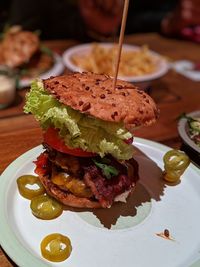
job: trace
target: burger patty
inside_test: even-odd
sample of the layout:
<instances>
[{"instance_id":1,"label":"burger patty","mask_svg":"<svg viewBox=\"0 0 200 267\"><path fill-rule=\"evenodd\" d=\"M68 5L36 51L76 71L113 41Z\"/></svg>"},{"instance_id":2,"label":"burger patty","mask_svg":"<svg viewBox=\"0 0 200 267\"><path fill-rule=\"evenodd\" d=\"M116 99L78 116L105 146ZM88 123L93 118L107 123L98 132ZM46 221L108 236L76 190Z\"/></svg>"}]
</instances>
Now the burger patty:
<instances>
[{"instance_id":1,"label":"burger patty","mask_svg":"<svg viewBox=\"0 0 200 267\"><path fill-rule=\"evenodd\" d=\"M91 198L91 199L84 197L77 197L71 193L69 192L64 191L61 189L56 185L46 176L39 176L41 181L45 188L47 192L47 194L51 195L53 197L63 204L67 206L69 206L79 208L100 208L101 206L99 202Z\"/></svg>"},{"instance_id":2,"label":"burger patty","mask_svg":"<svg viewBox=\"0 0 200 267\"><path fill-rule=\"evenodd\" d=\"M79 185L79 182L86 192L86 195L82 195L78 194L77 197L82 198L82 200L89 199L93 201L99 202L101 207L106 208L110 207L114 202L116 197L132 189L139 178L138 173L138 164L134 159L130 159L122 164L117 161L111 156L105 157L109 161L109 165L112 165L118 172L118 174L108 179L103 173L101 169L96 166L92 158L84 158L73 156L59 152L53 149L45 144L46 151L39 156L36 162L36 168L35 172L41 177L46 177L46 181L42 180L43 183L48 192L62 202L66 194L75 195L76 197L76 192L72 191L67 187L52 182L54 177L60 173L66 173Z\"/></svg>"}]
</instances>

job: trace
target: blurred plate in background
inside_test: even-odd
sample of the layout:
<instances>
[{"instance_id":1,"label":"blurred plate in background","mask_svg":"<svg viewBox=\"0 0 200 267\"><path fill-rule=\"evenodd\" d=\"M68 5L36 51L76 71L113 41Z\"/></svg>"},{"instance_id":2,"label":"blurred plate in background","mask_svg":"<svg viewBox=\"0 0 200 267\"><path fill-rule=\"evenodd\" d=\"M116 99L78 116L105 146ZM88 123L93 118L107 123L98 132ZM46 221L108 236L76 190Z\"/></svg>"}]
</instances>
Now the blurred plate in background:
<instances>
[{"instance_id":1,"label":"blurred plate in background","mask_svg":"<svg viewBox=\"0 0 200 267\"><path fill-rule=\"evenodd\" d=\"M56 76L62 74L65 68L62 59L62 57L55 53L54 54L54 65L47 71L39 75L39 77L30 78L26 78L20 79L19 84L19 88L22 88L30 86L32 80L34 80L36 78L46 79L50 77L51 76Z\"/></svg>"},{"instance_id":2,"label":"blurred plate in background","mask_svg":"<svg viewBox=\"0 0 200 267\"><path fill-rule=\"evenodd\" d=\"M183 145L183 149L198 166L200 167L200 146L197 145L191 138L189 132L190 128L188 124L188 119L184 117L180 119L178 125L178 131L181 138L184 144ZM196 111L191 113L186 114L186 116L194 118L200 118L200 111Z\"/></svg>"}]
</instances>

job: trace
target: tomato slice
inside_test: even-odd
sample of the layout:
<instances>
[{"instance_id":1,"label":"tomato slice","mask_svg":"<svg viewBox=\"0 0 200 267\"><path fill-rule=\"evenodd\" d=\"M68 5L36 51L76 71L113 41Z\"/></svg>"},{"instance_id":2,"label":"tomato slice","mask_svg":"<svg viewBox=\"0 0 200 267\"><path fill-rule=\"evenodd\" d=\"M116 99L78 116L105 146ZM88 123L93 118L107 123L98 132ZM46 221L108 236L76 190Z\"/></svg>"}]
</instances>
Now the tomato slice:
<instances>
[{"instance_id":1,"label":"tomato slice","mask_svg":"<svg viewBox=\"0 0 200 267\"><path fill-rule=\"evenodd\" d=\"M34 216L35 216L38 218L45 220L50 220L56 218L62 214L63 210L63 206L58 202L54 199L50 197L47 195L40 195L38 196L33 198L31 201L30 207Z\"/></svg>"},{"instance_id":2,"label":"tomato slice","mask_svg":"<svg viewBox=\"0 0 200 267\"><path fill-rule=\"evenodd\" d=\"M123 141L127 144L132 144L133 142L133 137L130 138Z\"/></svg>"},{"instance_id":3,"label":"tomato slice","mask_svg":"<svg viewBox=\"0 0 200 267\"><path fill-rule=\"evenodd\" d=\"M44 193L45 193L45 190L38 177L37 176L29 175L22 175L24 176L20 176L17 180L17 184L19 192L23 197L31 200L31 199Z\"/></svg>"},{"instance_id":4,"label":"tomato slice","mask_svg":"<svg viewBox=\"0 0 200 267\"><path fill-rule=\"evenodd\" d=\"M51 146L53 148L60 152L76 156L81 157L91 157L96 155L96 154L91 152L85 151L80 148L72 148L65 145L64 141L60 138L58 133L58 129L52 128L48 128L46 132L43 134L44 142Z\"/></svg>"},{"instance_id":5,"label":"tomato slice","mask_svg":"<svg viewBox=\"0 0 200 267\"><path fill-rule=\"evenodd\" d=\"M70 256L72 249L71 243L70 239L66 236L62 235L58 233L54 233L45 237L42 241L40 245L41 251L42 256L46 259L53 262L60 262L65 260Z\"/></svg>"},{"instance_id":6,"label":"tomato slice","mask_svg":"<svg viewBox=\"0 0 200 267\"><path fill-rule=\"evenodd\" d=\"M48 174L49 170L48 156L47 153L44 152L42 153L38 156L36 161L34 161L34 162L36 166L35 173L40 176L43 176Z\"/></svg>"}]
</instances>

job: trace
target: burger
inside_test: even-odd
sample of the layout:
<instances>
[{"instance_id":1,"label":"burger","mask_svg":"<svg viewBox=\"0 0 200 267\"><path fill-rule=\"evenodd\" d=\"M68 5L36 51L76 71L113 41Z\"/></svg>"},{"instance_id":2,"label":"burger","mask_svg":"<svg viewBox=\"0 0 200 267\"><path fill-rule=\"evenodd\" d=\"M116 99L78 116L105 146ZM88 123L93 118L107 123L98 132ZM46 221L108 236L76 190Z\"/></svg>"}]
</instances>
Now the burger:
<instances>
[{"instance_id":1,"label":"burger","mask_svg":"<svg viewBox=\"0 0 200 267\"><path fill-rule=\"evenodd\" d=\"M150 96L133 85L127 82L118 79L115 88L113 86L113 79L106 75L97 74L84 72L54 77L44 80L37 80L32 83L31 89L26 98L25 113L32 113L40 124L43 130L43 141L44 151L40 154L35 162L36 166L35 171L46 190L47 194L51 196L67 206L82 208L109 208L117 201L126 201L127 197L133 192L136 184L139 179L137 162L133 159L134 149L132 145L134 130L142 125L146 126L150 125L156 121L158 114L158 110L154 102Z\"/></svg>"}]
</instances>

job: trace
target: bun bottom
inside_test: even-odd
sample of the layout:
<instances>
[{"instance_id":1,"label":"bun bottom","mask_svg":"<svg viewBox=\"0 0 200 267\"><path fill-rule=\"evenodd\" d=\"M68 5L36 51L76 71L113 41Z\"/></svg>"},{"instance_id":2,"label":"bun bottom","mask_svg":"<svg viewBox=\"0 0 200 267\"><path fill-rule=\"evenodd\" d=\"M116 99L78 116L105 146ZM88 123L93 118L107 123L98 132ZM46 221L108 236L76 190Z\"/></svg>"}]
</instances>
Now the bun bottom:
<instances>
[{"instance_id":1,"label":"bun bottom","mask_svg":"<svg viewBox=\"0 0 200 267\"><path fill-rule=\"evenodd\" d=\"M82 197L78 197L70 193L64 191L59 188L54 184L53 184L47 176L39 176L39 178L41 182L46 190L47 194L51 196L57 200L64 205L76 208L91 208L95 209L98 208L102 208L101 204L97 201L93 201L87 198Z\"/></svg>"}]
</instances>

